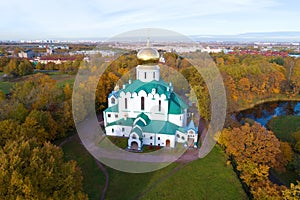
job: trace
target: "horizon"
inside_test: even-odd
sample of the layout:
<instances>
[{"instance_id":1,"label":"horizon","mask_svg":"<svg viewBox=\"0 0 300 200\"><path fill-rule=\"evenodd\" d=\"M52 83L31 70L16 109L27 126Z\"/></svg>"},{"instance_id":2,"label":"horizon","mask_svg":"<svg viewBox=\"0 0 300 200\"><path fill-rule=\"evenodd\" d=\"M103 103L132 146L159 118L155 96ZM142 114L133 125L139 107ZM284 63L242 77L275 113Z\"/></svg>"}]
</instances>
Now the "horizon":
<instances>
[{"instance_id":1,"label":"horizon","mask_svg":"<svg viewBox=\"0 0 300 200\"><path fill-rule=\"evenodd\" d=\"M300 5L300 2L277 0L263 0L258 3L254 0L245 0L241 1L233 0L216 0L212 2L188 0L183 4L178 1L170 3L155 0L148 2L132 1L125 4L119 0L113 2L92 0L87 2L63 0L58 2L46 2L34 0L29 0L25 2L18 0L13 0L9 2L3 2L1 6L3 10L0 15L3 20L0 25L0 40L41 40L47 38L66 38L70 40L80 38L110 38L120 33L147 27L152 27L172 30L182 34L190 36L195 35L215 35L230 36L251 33L292 32L300 32L300 27L294 19L300 19L300 14L297 9Z\"/></svg>"}]
</instances>

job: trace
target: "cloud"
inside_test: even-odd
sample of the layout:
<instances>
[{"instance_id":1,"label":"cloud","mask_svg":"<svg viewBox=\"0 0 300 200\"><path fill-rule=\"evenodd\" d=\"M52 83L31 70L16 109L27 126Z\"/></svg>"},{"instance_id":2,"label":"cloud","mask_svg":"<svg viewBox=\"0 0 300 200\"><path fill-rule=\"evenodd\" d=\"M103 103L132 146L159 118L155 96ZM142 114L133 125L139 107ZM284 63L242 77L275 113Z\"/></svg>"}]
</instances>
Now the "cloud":
<instances>
[{"instance_id":1,"label":"cloud","mask_svg":"<svg viewBox=\"0 0 300 200\"><path fill-rule=\"evenodd\" d=\"M85 1L79 0L42 1L38 0L28 0L26 1L16 0L2 2L0 16L5 21L0 23L0 36L8 37L8 32L14 32L22 37L31 37L35 35L46 36L68 37L105 36L118 33L118 32L137 28L149 27L174 28L179 31L181 26L188 30L196 31L195 27L195 23L202 22L210 29L213 25L208 23L214 18L219 17L219 21L224 20L224 16L229 15L238 17L246 13L254 13L263 12L267 9L275 9L279 5L278 1L272 0L221 0L207 1L201 0L169 1L153 0L149 1L135 0L128 1L114 0L100 0L89 0Z\"/></svg>"}]
</instances>

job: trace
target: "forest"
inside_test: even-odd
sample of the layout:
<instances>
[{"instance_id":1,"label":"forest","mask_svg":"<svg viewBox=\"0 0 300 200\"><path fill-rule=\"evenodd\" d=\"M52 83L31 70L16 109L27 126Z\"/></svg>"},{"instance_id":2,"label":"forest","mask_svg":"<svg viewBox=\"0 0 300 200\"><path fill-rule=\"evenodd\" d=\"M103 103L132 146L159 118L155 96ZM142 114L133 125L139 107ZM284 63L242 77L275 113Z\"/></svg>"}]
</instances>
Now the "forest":
<instances>
[{"instance_id":1,"label":"forest","mask_svg":"<svg viewBox=\"0 0 300 200\"><path fill-rule=\"evenodd\" d=\"M0 92L0 180L1 184L0 193L1 199L68 199L88 199L82 185L82 172L75 161L64 161L62 148L56 142L76 133L72 113L72 98L79 98L81 102L89 102L89 93L92 89L89 84L97 82L95 105L96 112L101 113L107 106L107 96L115 88L116 84L122 84L134 77L134 68L138 63L135 50L125 55L121 55L110 64L104 61L87 63L77 60L59 65L52 64L35 66L27 61L1 58L0 63L0 71L11 75L10 81L22 77L21 81L15 82L9 93ZM293 133L293 142L289 143L278 139L273 132L262 127L258 123L250 122L242 125L230 119L230 114L252 107L256 104L267 101L288 100L300 100L300 58L296 59L289 57L266 57L259 55L234 55L219 53L210 55L211 62L218 68L223 79L227 98L227 115L225 127L217 139L219 144L226 154L229 162L237 173L250 197L256 199L293 199L300 196L300 185L296 183L289 186L278 185L269 179L270 169L283 173L299 152L299 129ZM210 95L204 79L192 63L207 63L203 60L195 61L187 55L179 55L175 53L164 53L166 70L162 70L162 77L174 82L174 88L178 88L177 92L197 105L200 116L209 123L211 115L210 106ZM67 83L60 87L47 73L35 73L34 69L58 70L62 74L76 74L79 68L82 72L92 74L88 79L80 83L76 97L72 97L73 87ZM82 112L82 120L91 112L85 108L83 103L83 107L76 107L77 111ZM100 78L94 75L97 70L104 72ZM189 85L184 84L179 77L184 77Z\"/></svg>"}]
</instances>

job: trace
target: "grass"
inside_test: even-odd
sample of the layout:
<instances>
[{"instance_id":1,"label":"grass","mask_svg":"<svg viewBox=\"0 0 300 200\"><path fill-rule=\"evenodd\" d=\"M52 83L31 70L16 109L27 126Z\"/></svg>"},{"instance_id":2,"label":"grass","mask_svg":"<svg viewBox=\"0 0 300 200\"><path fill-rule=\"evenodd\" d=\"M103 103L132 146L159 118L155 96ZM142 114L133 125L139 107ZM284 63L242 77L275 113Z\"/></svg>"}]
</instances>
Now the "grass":
<instances>
[{"instance_id":1,"label":"grass","mask_svg":"<svg viewBox=\"0 0 300 200\"><path fill-rule=\"evenodd\" d=\"M270 120L268 124L268 128L273 131L279 140L288 142L292 145L294 142L294 140L291 134L295 132L300 129L300 116L279 116L281 117L276 117ZM294 170L300 170L299 165L299 163L300 159L299 154L294 153L294 161L292 161L292 165L294 165L291 170L287 166L287 171L282 173L279 173L275 171L273 173L279 180L287 186L289 186L291 182L292 183L296 183L296 181L300 178L298 173Z\"/></svg>"},{"instance_id":2,"label":"grass","mask_svg":"<svg viewBox=\"0 0 300 200\"><path fill-rule=\"evenodd\" d=\"M59 72L51 72L47 73L52 79L56 80L57 84L58 87L62 88L68 83L71 87L74 83L75 79L75 75L62 74L58 71ZM10 91L13 87L16 82L21 82L27 79L25 75L24 77L18 78L13 81L15 82L1 81L0 82L0 91L2 91L6 94L10 93Z\"/></svg>"},{"instance_id":3,"label":"grass","mask_svg":"<svg viewBox=\"0 0 300 200\"><path fill-rule=\"evenodd\" d=\"M81 168L83 175L83 187L84 191L88 194L90 200L91 199L100 199L101 195L105 182L105 177L101 170L98 167L94 159L85 148L81 145L78 137L74 137L71 141L67 142L62 148L64 152L64 156L66 160L73 160L77 161L78 166Z\"/></svg>"},{"instance_id":4,"label":"grass","mask_svg":"<svg viewBox=\"0 0 300 200\"><path fill-rule=\"evenodd\" d=\"M292 143L294 140L292 136L290 135L300 129L300 116L279 116L281 117L276 117L270 120L270 121L268 124L268 128L274 132L278 139Z\"/></svg>"},{"instance_id":5,"label":"grass","mask_svg":"<svg viewBox=\"0 0 300 200\"><path fill-rule=\"evenodd\" d=\"M4 82L0 81L0 90L6 94L10 93L10 91L13 87L15 83L11 82L5 82L7 81Z\"/></svg>"},{"instance_id":6,"label":"grass","mask_svg":"<svg viewBox=\"0 0 300 200\"><path fill-rule=\"evenodd\" d=\"M206 157L192 162L188 164L178 171L166 179L163 178L180 165L178 163L174 163L165 168L151 173L139 174L133 174L121 172L112 169L108 169L110 177L110 182L106 197L106 199L116 200L121 199L134 199L158 181L158 183L140 199L248 199L236 175L231 166L227 166L225 155L219 147L215 147L211 153Z\"/></svg>"}]
</instances>

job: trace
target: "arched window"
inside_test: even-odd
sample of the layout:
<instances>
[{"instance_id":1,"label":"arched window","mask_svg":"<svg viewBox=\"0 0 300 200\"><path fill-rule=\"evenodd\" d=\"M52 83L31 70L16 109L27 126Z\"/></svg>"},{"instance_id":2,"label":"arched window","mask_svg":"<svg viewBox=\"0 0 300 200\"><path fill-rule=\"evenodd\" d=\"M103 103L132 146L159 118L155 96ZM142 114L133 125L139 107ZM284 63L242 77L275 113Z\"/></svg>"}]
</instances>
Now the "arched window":
<instances>
[{"instance_id":1,"label":"arched window","mask_svg":"<svg viewBox=\"0 0 300 200\"><path fill-rule=\"evenodd\" d=\"M159 108L158 109L160 113L161 111L161 100L159 100Z\"/></svg>"},{"instance_id":2,"label":"arched window","mask_svg":"<svg viewBox=\"0 0 300 200\"><path fill-rule=\"evenodd\" d=\"M115 98L111 98L111 104L115 104Z\"/></svg>"},{"instance_id":3,"label":"arched window","mask_svg":"<svg viewBox=\"0 0 300 200\"><path fill-rule=\"evenodd\" d=\"M153 79L155 79L155 72L153 72Z\"/></svg>"},{"instance_id":4,"label":"arched window","mask_svg":"<svg viewBox=\"0 0 300 200\"><path fill-rule=\"evenodd\" d=\"M145 106L145 98L143 97L141 97L141 110L144 110Z\"/></svg>"},{"instance_id":5,"label":"arched window","mask_svg":"<svg viewBox=\"0 0 300 200\"><path fill-rule=\"evenodd\" d=\"M128 107L127 97L126 99L125 97L125 109L129 108Z\"/></svg>"},{"instance_id":6,"label":"arched window","mask_svg":"<svg viewBox=\"0 0 300 200\"><path fill-rule=\"evenodd\" d=\"M148 73L144 72L144 78L147 79L147 74Z\"/></svg>"}]
</instances>

